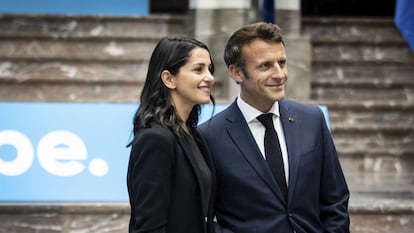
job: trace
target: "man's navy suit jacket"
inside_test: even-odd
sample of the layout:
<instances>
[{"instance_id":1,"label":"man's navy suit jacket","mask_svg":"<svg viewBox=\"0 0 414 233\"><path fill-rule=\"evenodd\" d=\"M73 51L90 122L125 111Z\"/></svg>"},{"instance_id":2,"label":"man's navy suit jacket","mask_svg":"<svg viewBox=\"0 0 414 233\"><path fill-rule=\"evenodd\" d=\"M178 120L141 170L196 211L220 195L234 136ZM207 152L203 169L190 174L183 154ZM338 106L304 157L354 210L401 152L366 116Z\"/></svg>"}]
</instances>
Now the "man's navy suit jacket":
<instances>
[{"instance_id":1,"label":"man's navy suit jacket","mask_svg":"<svg viewBox=\"0 0 414 233\"><path fill-rule=\"evenodd\" d=\"M205 141L212 157L217 181L216 217L218 222L217 233L223 232L248 233L286 233L291 232L304 233L349 232L349 219L348 208L349 192L336 151L331 135L322 112L317 106L305 105L288 100L279 101L281 121L285 136L287 146L289 166L288 199L285 200L275 181L267 164L264 159L242 114L235 101L227 108L200 126L199 130Z\"/></svg>"}]
</instances>

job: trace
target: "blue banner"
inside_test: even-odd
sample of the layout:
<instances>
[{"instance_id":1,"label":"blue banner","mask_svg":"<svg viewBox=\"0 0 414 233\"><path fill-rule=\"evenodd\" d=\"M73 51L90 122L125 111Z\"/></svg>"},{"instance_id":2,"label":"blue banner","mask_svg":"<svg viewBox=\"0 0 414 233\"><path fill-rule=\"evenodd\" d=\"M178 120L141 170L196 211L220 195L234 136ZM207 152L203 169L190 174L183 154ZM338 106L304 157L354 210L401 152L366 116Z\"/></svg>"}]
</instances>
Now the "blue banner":
<instances>
[{"instance_id":1,"label":"blue banner","mask_svg":"<svg viewBox=\"0 0 414 233\"><path fill-rule=\"evenodd\" d=\"M130 149L126 147L132 138L132 122L137 106L136 104L65 103L37 103L15 102L0 102L0 202L124 202L128 201L126 182L126 175ZM214 114L211 105L207 105L203 109L200 124L208 119ZM216 105L215 114L223 110L228 105ZM325 113L328 120L326 107L320 106Z\"/></svg>"},{"instance_id":2,"label":"blue banner","mask_svg":"<svg viewBox=\"0 0 414 233\"><path fill-rule=\"evenodd\" d=\"M0 13L34 14L76 14L99 15L149 15L149 0L0 0Z\"/></svg>"},{"instance_id":3,"label":"blue banner","mask_svg":"<svg viewBox=\"0 0 414 233\"><path fill-rule=\"evenodd\" d=\"M84 104L40 103L0 103L0 201L127 201L125 180L129 149L125 147L130 139L131 120L134 112L134 107L130 105Z\"/></svg>"},{"instance_id":4,"label":"blue banner","mask_svg":"<svg viewBox=\"0 0 414 233\"><path fill-rule=\"evenodd\" d=\"M137 105L133 104L58 103L0 103L0 201L15 202L27 201L32 202L89 201L128 201L126 182L126 174L130 148L125 148L132 137L132 121ZM203 116L200 121L204 121L212 115L212 108L205 107ZM224 108L226 106L217 106L216 111Z\"/></svg>"}]
</instances>

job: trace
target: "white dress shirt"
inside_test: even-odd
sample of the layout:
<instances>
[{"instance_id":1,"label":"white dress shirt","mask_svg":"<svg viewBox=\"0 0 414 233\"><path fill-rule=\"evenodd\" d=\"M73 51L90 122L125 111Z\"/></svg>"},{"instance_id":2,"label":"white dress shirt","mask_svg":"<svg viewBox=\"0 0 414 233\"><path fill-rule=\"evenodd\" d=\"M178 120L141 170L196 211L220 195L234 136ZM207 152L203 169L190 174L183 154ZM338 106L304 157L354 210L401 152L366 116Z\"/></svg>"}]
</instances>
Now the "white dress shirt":
<instances>
[{"instance_id":1,"label":"white dress shirt","mask_svg":"<svg viewBox=\"0 0 414 233\"><path fill-rule=\"evenodd\" d=\"M261 152L264 159L266 159L265 155L264 142L265 128L263 124L255 118L264 113L251 106L244 101L239 96L237 99L237 104L241 111L249 127L251 132L255 139L259 149ZM276 101L271 108L268 113L273 113L273 121L275 129L278 135L280 145L283 159L286 181L287 186L289 178L289 173L288 154L283 129L280 119L279 106L278 102Z\"/></svg>"}]
</instances>

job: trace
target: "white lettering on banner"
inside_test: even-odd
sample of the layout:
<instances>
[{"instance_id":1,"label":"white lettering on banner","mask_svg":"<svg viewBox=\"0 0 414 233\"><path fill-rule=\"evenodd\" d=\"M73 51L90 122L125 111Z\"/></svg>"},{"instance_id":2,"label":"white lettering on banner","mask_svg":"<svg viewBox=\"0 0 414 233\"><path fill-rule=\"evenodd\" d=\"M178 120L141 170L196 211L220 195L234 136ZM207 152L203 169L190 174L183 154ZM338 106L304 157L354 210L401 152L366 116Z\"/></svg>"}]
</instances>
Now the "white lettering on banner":
<instances>
[{"instance_id":1,"label":"white lettering on banner","mask_svg":"<svg viewBox=\"0 0 414 233\"><path fill-rule=\"evenodd\" d=\"M90 172L95 176L102 176L106 175L109 169L108 165L106 161L102 159L95 159L90 162L88 167Z\"/></svg>"},{"instance_id":2,"label":"white lettering on banner","mask_svg":"<svg viewBox=\"0 0 414 233\"><path fill-rule=\"evenodd\" d=\"M17 176L24 173L29 170L33 162L34 158L34 153L32 144L29 139L23 134L17 131L11 130L0 131L0 148L5 145L9 145L13 146L16 150L16 155L15 159L10 161L6 161L2 160L0 155L0 174L11 176Z\"/></svg>"},{"instance_id":3,"label":"white lettering on banner","mask_svg":"<svg viewBox=\"0 0 414 233\"><path fill-rule=\"evenodd\" d=\"M60 176L72 176L82 172L85 167L82 163L78 162L78 160L87 160L87 150L85 145L80 137L70 132L66 131L54 131L45 135L40 141L38 145L37 152L39 162L43 168L53 175Z\"/></svg>"},{"instance_id":4,"label":"white lettering on banner","mask_svg":"<svg viewBox=\"0 0 414 233\"><path fill-rule=\"evenodd\" d=\"M86 145L79 136L71 132L62 130L49 132L40 139L37 149L37 158L42 168L51 174L57 176L73 176L81 173L87 167L80 161L84 161L88 158ZM20 132L13 130L0 131L0 148L6 145L10 145L16 149L16 155L14 159L10 161L6 161L2 159L2 155L0 153L0 173L9 176L17 176L22 174L29 170L33 163L34 159L34 150L30 139ZM104 159L95 158L89 162L88 168L91 174L95 176L105 176L108 172L109 168L107 163Z\"/></svg>"}]
</instances>

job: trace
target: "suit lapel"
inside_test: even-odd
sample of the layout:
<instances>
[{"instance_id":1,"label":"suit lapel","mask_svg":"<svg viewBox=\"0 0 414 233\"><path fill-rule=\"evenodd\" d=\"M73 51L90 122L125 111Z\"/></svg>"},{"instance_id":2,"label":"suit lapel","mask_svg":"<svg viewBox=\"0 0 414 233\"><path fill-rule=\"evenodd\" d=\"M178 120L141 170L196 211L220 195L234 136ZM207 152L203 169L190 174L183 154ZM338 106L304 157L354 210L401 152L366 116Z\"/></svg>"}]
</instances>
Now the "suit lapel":
<instances>
[{"instance_id":1,"label":"suit lapel","mask_svg":"<svg viewBox=\"0 0 414 233\"><path fill-rule=\"evenodd\" d=\"M279 101L280 109L281 122L284 132L288 154L289 166L289 175L288 198L290 203L292 196L294 191L297 177L299 160L300 158L299 154L300 150L300 142L298 142L300 134L298 124L299 121L298 116L293 109L289 106L288 102L284 101Z\"/></svg>"},{"instance_id":2,"label":"suit lapel","mask_svg":"<svg viewBox=\"0 0 414 233\"><path fill-rule=\"evenodd\" d=\"M235 102L229 107L229 115L226 117L229 122L227 126L227 130L232 140L239 149L243 155L256 172L264 181L270 188L276 196L280 198L282 202L285 202L281 192L277 187L277 184L272 175L264 159L248 126L240 110Z\"/></svg>"},{"instance_id":3,"label":"suit lapel","mask_svg":"<svg viewBox=\"0 0 414 233\"><path fill-rule=\"evenodd\" d=\"M207 195L210 195L203 189L203 185L201 185L201 180L200 173L197 162L194 160L197 158L195 158L190 145L183 136L178 138L178 142L181 146L184 152L185 157L187 158L197 179L197 183L200 190L202 211L202 215L206 214L208 210Z\"/></svg>"},{"instance_id":4,"label":"suit lapel","mask_svg":"<svg viewBox=\"0 0 414 233\"><path fill-rule=\"evenodd\" d=\"M214 215L213 210L214 212L214 208L212 208L213 203L215 203L216 185L216 180L215 171L210 153L207 147L206 148L206 144L201 136L197 131L194 132L196 142L199 147L202 154L209 168L212 175L211 180L212 178L212 188L210 198L210 202L206 208L208 209L208 213L209 217Z\"/></svg>"}]
</instances>

